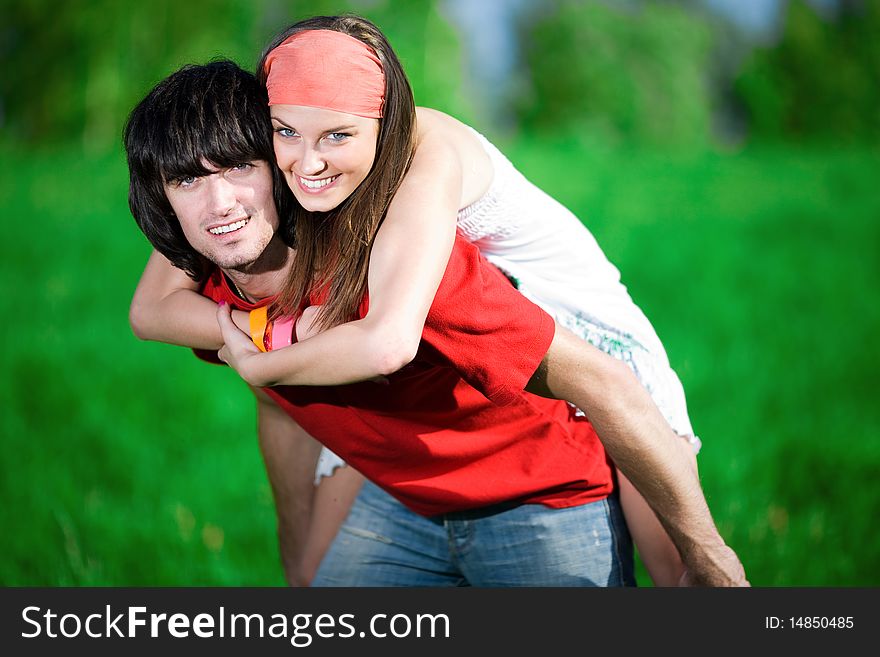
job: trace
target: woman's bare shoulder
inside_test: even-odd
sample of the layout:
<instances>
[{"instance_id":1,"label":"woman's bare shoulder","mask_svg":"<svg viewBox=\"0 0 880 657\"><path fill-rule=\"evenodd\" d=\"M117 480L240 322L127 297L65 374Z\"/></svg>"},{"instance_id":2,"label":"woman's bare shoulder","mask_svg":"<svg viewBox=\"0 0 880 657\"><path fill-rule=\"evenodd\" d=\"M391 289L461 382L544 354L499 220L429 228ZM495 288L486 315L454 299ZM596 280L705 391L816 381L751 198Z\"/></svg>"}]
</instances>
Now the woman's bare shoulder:
<instances>
[{"instance_id":1,"label":"woman's bare shoulder","mask_svg":"<svg viewBox=\"0 0 880 657\"><path fill-rule=\"evenodd\" d=\"M491 183L493 175L492 163L475 132L465 124L451 116L442 112L428 108L417 107L418 132L417 153L427 157L454 157L461 168L463 179L463 186L460 207L465 207L479 198L485 193Z\"/></svg>"}]
</instances>

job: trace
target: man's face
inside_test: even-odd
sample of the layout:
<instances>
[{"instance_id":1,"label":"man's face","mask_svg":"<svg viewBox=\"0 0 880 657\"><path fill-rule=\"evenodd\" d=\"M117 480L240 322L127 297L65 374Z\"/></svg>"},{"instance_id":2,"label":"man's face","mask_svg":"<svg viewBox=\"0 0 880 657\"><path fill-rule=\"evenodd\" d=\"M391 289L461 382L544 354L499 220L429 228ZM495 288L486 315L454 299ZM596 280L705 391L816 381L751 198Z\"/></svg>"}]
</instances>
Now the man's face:
<instances>
[{"instance_id":1,"label":"man's face","mask_svg":"<svg viewBox=\"0 0 880 657\"><path fill-rule=\"evenodd\" d=\"M279 221L273 195L273 182L269 164L260 160L227 168L218 168L204 160L202 165L212 173L207 175L167 181L164 186L166 195L177 217L186 238L194 249L222 269L238 269L247 267L259 258L271 241L279 225Z\"/></svg>"}]
</instances>

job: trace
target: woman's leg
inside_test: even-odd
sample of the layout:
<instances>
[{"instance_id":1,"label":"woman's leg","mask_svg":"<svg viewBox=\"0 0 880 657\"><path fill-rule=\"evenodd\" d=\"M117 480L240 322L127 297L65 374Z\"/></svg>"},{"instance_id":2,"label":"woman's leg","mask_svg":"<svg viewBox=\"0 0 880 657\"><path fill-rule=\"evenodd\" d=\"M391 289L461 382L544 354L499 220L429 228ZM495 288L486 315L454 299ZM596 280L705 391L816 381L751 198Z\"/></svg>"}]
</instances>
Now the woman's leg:
<instances>
[{"instance_id":1,"label":"woman's leg","mask_svg":"<svg viewBox=\"0 0 880 657\"><path fill-rule=\"evenodd\" d=\"M311 583L326 553L344 521L361 489L364 479L354 468L345 466L337 468L330 476L322 477L315 491L311 518L299 568L300 580L307 584Z\"/></svg>"},{"instance_id":2,"label":"woman's leg","mask_svg":"<svg viewBox=\"0 0 880 657\"><path fill-rule=\"evenodd\" d=\"M680 585L685 568L679 553L669 536L645 500L628 479L618 469L617 473L621 504L627 525L639 555L655 586L671 587ZM681 441L696 469L696 460L690 445L683 440Z\"/></svg>"}]
</instances>

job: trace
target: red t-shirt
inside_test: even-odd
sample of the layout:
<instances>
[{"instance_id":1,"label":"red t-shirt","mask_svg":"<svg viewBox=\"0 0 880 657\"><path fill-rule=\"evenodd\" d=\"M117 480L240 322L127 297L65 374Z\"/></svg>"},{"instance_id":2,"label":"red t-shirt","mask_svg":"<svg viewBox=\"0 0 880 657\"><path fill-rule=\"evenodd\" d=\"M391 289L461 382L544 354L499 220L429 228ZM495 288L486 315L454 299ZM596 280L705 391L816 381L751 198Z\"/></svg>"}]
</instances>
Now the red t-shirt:
<instances>
[{"instance_id":1,"label":"red t-shirt","mask_svg":"<svg viewBox=\"0 0 880 657\"><path fill-rule=\"evenodd\" d=\"M590 423L564 402L546 399L523 391L549 347L555 331L553 319L515 290L499 271L489 264L472 244L458 237L427 319L416 359L383 382L366 382L332 387L282 386L265 389L297 423L366 476L418 513L433 515L509 502L540 503L559 509L605 498L613 489L611 465ZM207 296L245 310L254 308L232 292L218 269L202 291Z\"/></svg>"}]
</instances>

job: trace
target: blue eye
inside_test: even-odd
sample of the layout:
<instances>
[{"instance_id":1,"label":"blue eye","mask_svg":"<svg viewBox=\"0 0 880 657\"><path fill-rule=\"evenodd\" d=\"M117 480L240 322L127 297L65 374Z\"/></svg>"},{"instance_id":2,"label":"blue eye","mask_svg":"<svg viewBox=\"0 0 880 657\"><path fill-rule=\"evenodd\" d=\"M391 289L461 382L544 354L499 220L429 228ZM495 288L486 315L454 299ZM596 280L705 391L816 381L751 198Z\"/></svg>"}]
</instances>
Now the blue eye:
<instances>
[{"instance_id":1,"label":"blue eye","mask_svg":"<svg viewBox=\"0 0 880 657\"><path fill-rule=\"evenodd\" d=\"M328 138L332 141L340 142L343 141L350 136L348 133L338 132L328 133Z\"/></svg>"},{"instance_id":2,"label":"blue eye","mask_svg":"<svg viewBox=\"0 0 880 657\"><path fill-rule=\"evenodd\" d=\"M296 136L296 132L289 128L283 127L279 127L274 130L280 136L286 138L290 138Z\"/></svg>"}]
</instances>

